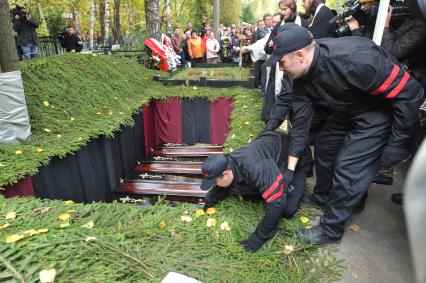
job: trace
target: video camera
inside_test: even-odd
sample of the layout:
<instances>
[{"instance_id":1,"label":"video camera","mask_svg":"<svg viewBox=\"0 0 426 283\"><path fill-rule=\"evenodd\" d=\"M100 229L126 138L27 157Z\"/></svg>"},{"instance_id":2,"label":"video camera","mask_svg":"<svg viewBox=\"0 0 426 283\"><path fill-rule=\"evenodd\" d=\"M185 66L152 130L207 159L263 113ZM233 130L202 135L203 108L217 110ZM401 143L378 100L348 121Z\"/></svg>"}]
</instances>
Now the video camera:
<instances>
[{"instance_id":1,"label":"video camera","mask_svg":"<svg viewBox=\"0 0 426 283\"><path fill-rule=\"evenodd\" d=\"M347 23L348 20L354 17L359 13L361 12L361 5L359 1L360 0L350 0L348 1L342 5L342 11L340 12L333 18L328 22L331 24L335 24L337 25L337 29L335 31L338 37L344 36L350 33L349 25Z\"/></svg>"}]
</instances>

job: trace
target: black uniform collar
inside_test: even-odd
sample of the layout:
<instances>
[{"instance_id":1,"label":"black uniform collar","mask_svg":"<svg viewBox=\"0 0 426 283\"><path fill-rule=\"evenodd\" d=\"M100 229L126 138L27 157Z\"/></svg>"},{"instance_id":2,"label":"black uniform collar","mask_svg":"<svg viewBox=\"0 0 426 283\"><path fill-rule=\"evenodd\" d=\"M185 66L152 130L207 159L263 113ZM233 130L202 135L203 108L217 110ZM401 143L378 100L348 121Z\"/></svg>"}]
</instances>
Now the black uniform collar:
<instances>
[{"instance_id":1,"label":"black uniform collar","mask_svg":"<svg viewBox=\"0 0 426 283\"><path fill-rule=\"evenodd\" d=\"M319 64L320 58L320 47L319 45L315 43L315 47L314 54L311 65L307 73L304 77L304 79L306 79L310 80L314 78L315 78Z\"/></svg>"}]
</instances>

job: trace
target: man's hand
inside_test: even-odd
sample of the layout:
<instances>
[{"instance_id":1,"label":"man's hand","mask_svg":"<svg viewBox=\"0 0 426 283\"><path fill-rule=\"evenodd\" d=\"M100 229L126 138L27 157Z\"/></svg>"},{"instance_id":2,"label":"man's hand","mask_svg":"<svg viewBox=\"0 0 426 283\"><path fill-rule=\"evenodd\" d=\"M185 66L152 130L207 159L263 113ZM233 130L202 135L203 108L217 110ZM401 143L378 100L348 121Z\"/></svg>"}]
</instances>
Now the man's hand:
<instances>
[{"instance_id":1,"label":"man's hand","mask_svg":"<svg viewBox=\"0 0 426 283\"><path fill-rule=\"evenodd\" d=\"M285 169L287 170L285 171L283 176L285 183L285 188L287 188L292 182L294 175L294 170L289 169Z\"/></svg>"},{"instance_id":2,"label":"man's hand","mask_svg":"<svg viewBox=\"0 0 426 283\"><path fill-rule=\"evenodd\" d=\"M347 20L347 23L351 31L352 31L359 28L359 23L355 18L351 18L348 22Z\"/></svg>"},{"instance_id":3,"label":"man's hand","mask_svg":"<svg viewBox=\"0 0 426 283\"><path fill-rule=\"evenodd\" d=\"M246 252L255 252L259 250L266 241L258 238L255 234L254 232L248 239L240 241L239 243L242 244Z\"/></svg>"},{"instance_id":4,"label":"man's hand","mask_svg":"<svg viewBox=\"0 0 426 283\"><path fill-rule=\"evenodd\" d=\"M382 154L380 168L384 169L388 169L394 166L398 163L404 161L410 157L411 153L407 148L399 148L390 146L386 146Z\"/></svg>"},{"instance_id":5,"label":"man's hand","mask_svg":"<svg viewBox=\"0 0 426 283\"><path fill-rule=\"evenodd\" d=\"M204 203L203 210L206 211L207 211L208 208L213 207L213 204L212 204L206 200L205 205Z\"/></svg>"},{"instance_id":6,"label":"man's hand","mask_svg":"<svg viewBox=\"0 0 426 283\"><path fill-rule=\"evenodd\" d=\"M389 9L387 15L387 17L385 23L385 28L389 28L390 26L391 19L392 17L392 12L393 8L390 4L389 7Z\"/></svg>"}]
</instances>

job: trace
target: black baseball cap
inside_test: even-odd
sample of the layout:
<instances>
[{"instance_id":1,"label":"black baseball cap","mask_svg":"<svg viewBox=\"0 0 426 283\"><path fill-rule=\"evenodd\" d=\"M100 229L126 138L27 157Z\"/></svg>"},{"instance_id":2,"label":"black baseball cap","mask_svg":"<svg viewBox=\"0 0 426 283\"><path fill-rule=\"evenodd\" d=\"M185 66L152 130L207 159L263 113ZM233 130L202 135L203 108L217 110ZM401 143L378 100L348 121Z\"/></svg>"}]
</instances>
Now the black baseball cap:
<instances>
[{"instance_id":1,"label":"black baseball cap","mask_svg":"<svg viewBox=\"0 0 426 283\"><path fill-rule=\"evenodd\" d=\"M211 189L214 185L215 181L216 178L220 177L223 172L228 168L229 164L229 162L227 158L224 154L215 154L210 156L203 162L201 170L204 176L204 178L201 184L200 188L203 190L207 190Z\"/></svg>"},{"instance_id":2,"label":"black baseball cap","mask_svg":"<svg viewBox=\"0 0 426 283\"><path fill-rule=\"evenodd\" d=\"M264 64L266 67L271 66L279 61L284 55L289 53L300 49L312 43L313 37L311 33L305 28L293 23L288 23L283 25L278 28L277 33L272 39L273 43L273 52Z\"/></svg>"}]
</instances>

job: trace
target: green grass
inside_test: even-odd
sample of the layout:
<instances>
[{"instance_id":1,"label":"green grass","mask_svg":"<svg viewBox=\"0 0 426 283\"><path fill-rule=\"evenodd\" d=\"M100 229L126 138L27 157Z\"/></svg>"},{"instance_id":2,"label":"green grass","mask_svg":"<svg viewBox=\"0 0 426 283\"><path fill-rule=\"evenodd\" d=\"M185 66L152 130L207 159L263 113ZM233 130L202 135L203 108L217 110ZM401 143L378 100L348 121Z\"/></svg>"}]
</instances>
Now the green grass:
<instances>
[{"instance_id":1,"label":"green grass","mask_svg":"<svg viewBox=\"0 0 426 283\"><path fill-rule=\"evenodd\" d=\"M279 234L270 241L257 253L245 253L238 241L246 238L254 229L262 213L261 205L230 199L217 206L217 213L213 217L218 221L218 225L212 228L206 228L207 215L196 218L195 211L198 207L193 204L183 204L173 208L161 201L153 206L142 209L133 204L76 204L68 205L60 201L42 201L30 198L11 199L7 200L0 198L0 218L4 219L5 214L12 211L17 212L17 218L9 221L10 226L0 231L0 278L9 274L8 278L12 282L21 276L25 282L35 282L41 270L54 268L58 271L57 282L159 282L170 271L178 272L205 282L327 282L338 279L342 263L335 259L330 249L320 249L304 244L297 235L297 230L303 226L297 216L291 221L281 221ZM15 243L5 244L3 239L12 234L22 234L24 230L48 228L49 232L24 238ZM74 208L71 225L65 228L59 228L58 215ZM187 212L193 219L190 223L183 223L179 217ZM231 227L229 232L223 231L218 227L223 221L227 221ZM295 251L289 255L284 254L284 245L293 245ZM93 229L80 227L90 221L94 222ZM299 213L313 218L313 213L303 209ZM165 220L166 227L161 230L158 224ZM47 212L40 212L41 207L51 207ZM98 238L92 241L86 241L88 236Z\"/></svg>"},{"instance_id":2,"label":"green grass","mask_svg":"<svg viewBox=\"0 0 426 283\"><path fill-rule=\"evenodd\" d=\"M222 68L196 68L184 69L172 75L172 79L193 80L198 80L201 76L205 76L209 79L216 80L242 80L246 81L249 77L249 68L241 68L241 72L239 67L226 67Z\"/></svg>"}]
</instances>

